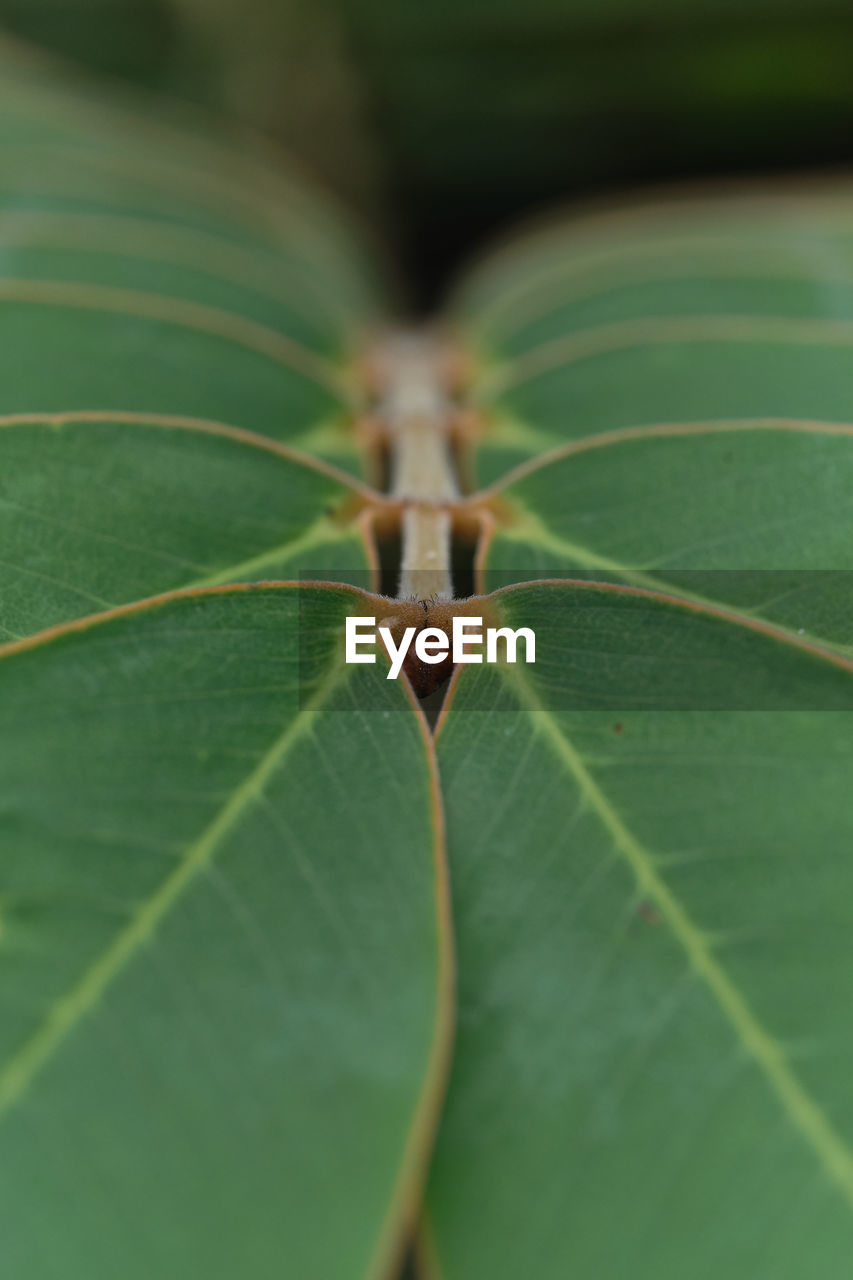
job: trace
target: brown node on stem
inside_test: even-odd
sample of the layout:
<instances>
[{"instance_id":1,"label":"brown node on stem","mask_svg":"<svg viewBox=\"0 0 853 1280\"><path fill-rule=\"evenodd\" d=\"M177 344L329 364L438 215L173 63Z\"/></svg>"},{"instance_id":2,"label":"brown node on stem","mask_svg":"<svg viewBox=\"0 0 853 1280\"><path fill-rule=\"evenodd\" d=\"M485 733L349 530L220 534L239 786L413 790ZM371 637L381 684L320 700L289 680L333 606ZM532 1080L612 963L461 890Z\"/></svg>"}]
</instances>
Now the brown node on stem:
<instances>
[{"instance_id":1,"label":"brown node on stem","mask_svg":"<svg viewBox=\"0 0 853 1280\"><path fill-rule=\"evenodd\" d=\"M483 626L492 625L493 606L487 598L475 596L465 600L448 601L434 600L392 600L376 597L377 627L384 626L389 630L396 645L399 645L407 628L414 627L415 633L403 663L403 670L418 698L424 699L449 679L454 667L451 651L440 663L425 663L416 655L415 642L418 634L427 628L434 627L444 631L452 647L452 634L453 618L457 616L470 616L483 617Z\"/></svg>"}]
</instances>

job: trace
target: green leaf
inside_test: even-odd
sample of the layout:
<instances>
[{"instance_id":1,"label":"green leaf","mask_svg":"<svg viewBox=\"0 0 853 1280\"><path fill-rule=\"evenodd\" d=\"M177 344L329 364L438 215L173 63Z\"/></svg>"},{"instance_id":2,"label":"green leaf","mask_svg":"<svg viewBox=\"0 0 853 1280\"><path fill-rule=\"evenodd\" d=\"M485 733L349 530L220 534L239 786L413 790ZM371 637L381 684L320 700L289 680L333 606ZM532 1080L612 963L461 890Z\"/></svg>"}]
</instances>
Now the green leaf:
<instances>
[{"instance_id":1,"label":"green leaf","mask_svg":"<svg viewBox=\"0 0 853 1280\"><path fill-rule=\"evenodd\" d=\"M320 201L297 184L216 141L159 117L142 118L121 103L108 109L57 87L56 77L11 65L0 89L0 149L4 157L0 204L0 371L0 634L8 638L170 589L232 580L297 577L303 565L339 580L375 567L375 551L361 509L379 497L352 477L363 467L352 421L355 392L344 360L355 322L366 324L371 306L350 238ZM324 454L336 458L343 470L319 460Z\"/></svg>"},{"instance_id":2,"label":"green leaf","mask_svg":"<svg viewBox=\"0 0 853 1280\"><path fill-rule=\"evenodd\" d=\"M355 582L363 582L373 558L367 526L353 518L370 491L324 464L292 454L283 446L245 432L191 420L134 415L84 413L45 421L45 415L0 422L0 628L7 638L19 637L66 620L179 587L202 586L229 581L297 578L306 564L339 580L352 568Z\"/></svg>"},{"instance_id":3,"label":"green leaf","mask_svg":"<svg viewBox=\"0 0 853 1280\"><path fill-rule=\"evenodd\" d=\"M849 938L853 925L851 664L749 624L623 588L553 583L508 588L487 602L499 624L536 629L536 665L461 667L437 742L446 803L460 972L458 1041L449 1098L431 1177L427 1211L433 1274L453 1280L581 1276L610 1277L836 1276L853 1246L853 1121L849 1084ZM709 713L704 707L739 705L765 710Z\"/></svg>"},{"instance_id":4,"label":"green leaf","mask_svg":"<svg viewBox=\"0 0 853 1280\"><path fill-rule=\"evenodd\" d=\"M372 273L334 213L290 174L173 117L64 91L38 65L11 67L0 89L0 541L0 1004L0 1189L4 1255L15 1280L296 1276L303 1280L390 1280L418 1211L446 1073L453 1006L443 816L447 815L461 965L460 1043L428 1195L431 1269L451 1280L543 1277L837 1280L850 1256L853 1167L848 1045L853 641L848 597L852 303L848 201L840 195L651 211L534 237L473 277L456 310L461 360L416 339L367 352L404 352L391 376L363 354L374 320ZM536 630L537 662L465 669L455 680L435 749L407 682L341 659L347 615L427 618L480 611L490 622ZM511 574L516 584L471 602L388 601L343 583L379 566L373 528L403 540L402 563L451 555L417 531L480 531L475 570L485 590ZM457 501L443 435L465 452L480 489ZM380 494L386 450L392 475L424 479L424 493ZM473 370L467 406L451 403L449 367ZM304 564L337 581L297 584Z\"/></svg>"},{"instance_id":5,"label":"green leaf","mask_svg":"<svg viewBox=\"0 0 853 1280\"><path fill-rule=\"evenodd\" d=\"M847 69L853 59L853 27L843 0L499 0L435 0L430 4L389 6L386 0L317 0L309 6L294 0L245 0L242 5L171 0L206 51L218 52L222 86L239 108L301 140L307 158L348 179L347 152L336 168L328 163L336 140L341 150L354 109L366 101L383 166L402 211L407 247L430 294L441 285L440 268L480 250L479 239L553 200L652 181L660 176L781 171L848 157L844 141L853 122L853 89ZM325 89L311 98L303 86L306 80ZM350 35L346 42L325 34L343 29ZM310 68L299 75L298 53Z\"/></svg>"},{"instance_id":6,"label":"green leaf","mask_svg":"<svg viewBox=\"0 0 853 1280\"><path fill-rule=\"evenodd\" d=\"M128 411L193 416L230 423L331 456L352 472L361 464L348 420L358 393L340 358L352 341L353 326L367 324L375 304L351 237L320 199L291 178L259 162L248 143L243 154L204 134L177 127L167 113L138 115L133 108L69 95L48 71L42 77L5 54L0 99L0 255L0 364L4 412Z\"/></svg>"},{"instance_id":7,"label":"green leaf","mask_svg":"<svg viewBox=\"0 0 853 1280\"><path fill-rule=\"evenodd\" d=\"M373 311L357 248L322 202L288 176L164 117L67 93L46 72L3 64L0 121L0 637L0 1089L0 1188L4 1265L17 1280L222 1277L385 1280L416 1214L446 1070L452 1012L450 947L441 814L432 744L406 683L385 680L385 668L342 663L344 617L377 609L378 598L333 585L216 586L299 577L305 566L336 580L377 570L370 524L384 500L359 478L365 455L356 427L361 398L351 367L354 337Z\"/></svg>"},{"instance_id":8,"label":"green leaf","mask_svg":"<svg viewBox=\"0 0 853 1280\"><path fill-rule=\"evenodd\" d=\"M853 436L848 389L853 323L850 246L837 195L822 198L720 203L616 214L525 240L471 280L460 304L471 334L490 361L473 384L472 397L485 414L475 451L476 471L494 482L485 493L495 519L479 555L479 589L534 577L593 576L714 601L843 648L853 643L847 574L853 567L846 517L853 480Z\"/></svg>"},{"instance_id":9,"label":"green leaf","mask_svg":"<svg viewBox=\"0 0 853 1280\"><path fill-rule=\"evenodd\" d=\"M853 645L853 615L849 609L853 553L845 513L853 483L853 426L769 420L724 422L667 424L593 436L540 457L510 473L492 489L498 517L480 555L480 589L515 580L560 576L588 576L710 599L844 648Z\"/></svg>"},{"instance_id":10,"label":"green leaf","mask_svg":"<svg viewBox=\"0 0 853 1280\"><path fill-rule=\"evenodd\" d=\"M475 399L490 415L476 451L476 474L481 485L496 480L513 465L550 448L605 432L661 424L756 419L850 422L850 348L853 343L853 282L847 196L835 190L795 198L684 202L579 220L575 227L561 223L506 250L471 278L456 305L465 332L489 363L475 386Z\"/></svg>"},{"instance_id":11,"label":"green leaf","mask_svg":"<svg viewBox=\"0 0 853 1280\"><path fill-rule=\"evenodd\" d=\"M4 55L0 148L4 161L0 193L0 410L0 634L10 639L88 613L175 588L233 580L296 577L304 565L338 580L374 567L375 553L361 510L379 497L351 476L363 467L352 422L354 387L344 361L356 324L365 324L373 306L351 237L320 200L291 178L246 156L158 107L141 116L135 103L90 101L80 89L70 95L50 66ZM332 455L349 474L318 460Z\"/></svg>"},{"instance_id":12,"label":"green leaf","mask_svg":"<svg viewBox=\"0 0 853 1280\"><path fill-rule=\"evenodd\" d=\"M387 681L381 668L343 665L339 652L345 613L366 611L366 598L346 588L264 587L192 592L74 624L0 651L0 698L4 723L0 801L3 853L0 1108L4 1259L16 1277L95 1277L280 1276L282 1266L316 1280L384 1274L411 1213L442 1076L447 1042L448 961L440 818L428 741L403 684Z\"/></svg>"},{"instance_id":13,"label":"green leaf","mask_svg":"<svg viewBox=\"0 0 853 1280\"><path fill-rule=\"evenodd\" d=\"M392 6L380 0L242 0L74 0L73 22L61 0L2 0L3 19L13 29L96 65L151 80L170 76L181 93L203 93L298 145L304 157L350 195L361 194L376 176L367 142L378 143L379 161L405 217L402 229L425 280L433 281L445 263L477 248L478 236L551 199L670 174L769 171L845 157L844 144L853 116L849 66L853 56L853 32L843 0L707 0L699 5L682 0L487 0Z\"/></svg>"},{"instance_id":14,"label":"green leaf","mask_svg":"<svg viewBox=\"0 0 853 1280\"><path fill-rule=\"evenodd\" d=\"M470 469L488 487L467 501L485 531L477 556L480 587L550 577L497 591L482 604L499 624L535 629L536 665L469 668L459 675L439 733L460 971L459 1034L451 1086L427 1196L428 1273L450 1280L536 1276L748 1278L839 1274L853 1242L853 1132L846 1064L851 881L851 661L851 646L849 505L853 444L849 421L850 245L845 198L825 197L678 204L559 225L498 254L467 282L456 309L464 332L480 353L468 396L481 417L472 430Z\"/></svg>"}]
</instances>

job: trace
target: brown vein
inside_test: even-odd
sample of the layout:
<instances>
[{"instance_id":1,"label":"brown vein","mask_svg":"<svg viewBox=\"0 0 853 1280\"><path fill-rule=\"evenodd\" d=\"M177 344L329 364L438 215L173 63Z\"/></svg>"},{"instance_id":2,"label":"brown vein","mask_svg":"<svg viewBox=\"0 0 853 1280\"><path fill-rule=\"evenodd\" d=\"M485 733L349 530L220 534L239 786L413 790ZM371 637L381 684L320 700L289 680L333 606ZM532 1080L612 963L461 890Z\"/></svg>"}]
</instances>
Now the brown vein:
<instances>
[{"instance_id":1,"label":"brown vein","mask_svg":"<svg viewBox=\"0 0 853 1280\"><path fill-rule=\"evenodd\" d=\"M804 251L796 242L768 245L767 236L750 241L746 239L715 242L710 238L667 242L665 246L644 244L628 246L622 251L602 252L600 263L591 265L586 261L558 264L507 291L475 315L474 325L487 331L491 342L509 340L527 326L577 302L595 300L625 286L652 285L672 280L736 280L815 283L815 287L853 283L853 273L825 266L821 273L814 262L791 260ZM747 261L703 259L703 253L749 254ZM621 262L643 264L656 263L654 270L637 269L632 274L619 269ZM679 252L696 255L684 262L672 261ZM570 287L574 280L592 277L585 283ZM756 261L763 253L768 260Z\"/></svg>"},{"instance_id":2,"label":"brown vein","mask_svg":"<svg viewBox=\"0 0 853 1280\"><path fill-rule=\"evenodd\" d=\"M239 167L251 189L269 178L261 166L234 163L242 158L232 145L235 141L255 147L255 136L248 127L238 129L234 138L213 137L211 126L221 128L221 121L213 120L209 113L186 102L169 104L174 119L165 117L160 100L139 90L135 90L134 101L148 107L153 103L160 112L135 110L129 104L128 96L114 94L106 101L109 109L105 114L103 97L90 98L81 92L79 82L68 84L66 62L30 43L6 38L0 47L5 63L0 81L0 98L7 113L15 108L26 121L37 121L67 130L69 126L82 128L88 138L93 134L100 139L105 137L104 122L108 119L107 143L115 146L112 122L119 121L127 136L162 150L163 146L178 147L178 162L183 164L191 153L205 163L209 175L220 175L224 168L234 173L232 166ZM16 79L13 74L26 58L28 75L34 69L45 75L37 81ZM276 181L276 196L280 200L294 196L286 182Z\"/></svg>"},{"instance_id":3,"label":"brown vein","mask_svg":"<svg viewBox=\"0 0 853 1280\"><path fill-rule=\"evenodd\" d=\"M0 416L0 429L22 426L45 425L60 429L68 425L111 424L130 426L148 426L197 432L201 434L222 437L270 453L323 475L355 493L366 503L378 508L392 505L385 496L332 464L303 452L284 443L248 430L213 420L185 416L122 410L76 410L56 412L26 412Z\"/></svg>"},{"instance_id":4,"label":"brown vein","mask_svg":"<svg viewBox=\"0 0 853 1280\"><path fill-rule=\"evenodd\" d=\"M172 905L214 856L220 840L235 823L248 803L262 794L265 783L297 737L308 731L329 690L343 679L345 668L334 666L312 700L289 725L196 841L189 845L180 863L57 1005L42 1026L0 1072L0 1116L15 1103L76 1025L94 1006L115 977L152 934ZM408 1129L395 1184L367 1274L380 1280L399 1256L416 1217L447 1082L455 1023L455 963L443 809L437 764L428 725L406 681L403 685L418 725L427 761L432 822L437 954L435 1018L431 1045L418 1101ZM171 592L48 629L24 640L0 646L0 657L35 649L60 637L177 600L262 589L296 589L307 586L343 591L362 601L372 599L356 588L320 583L282 583L227 586Z\"/></svg>"},{"instance_id":5,"label":"brown vein","mask_svg":"<svg viewBox=\"0 0 853 1280\"><path fill-rule=\"evenodd\" d=\"M347 404L354 404L358 400L349 379L332 363L296 341L272 329L227 311L197 303L121 288L44 280L6 278L0 281L0 301L116 313L131 317L150 319L207 334L241 346L294 371L332 393Z\"/></svg>"},{"instance_id":6,"label":"brown vein","mask_svg":"<svg viewBox=\"0 0 853 1280\"><path fill-rule=\"evenodd\" d=\"M640 235L668 240L675 226L682 228L687 220L707 219L711 232L718 232L722 216L733 226L768 231L768 218L784 230L850 237L853 206L853 183L825 185L819 180L792 188L790 180L783 178L780 182L766 181L743 190L743 184L714 191L689 189L684 194L670 185L659 197L642 204L628 203L614 208L611 202L579 211L572 205L522 232L510 232L471 273L460 295L461 305L474 307L478 293L494 293L513 287L512 274L526 274L543 252L571 253L580 262L599 253L601 240L624 227Z\"/></svg>"},{"instance_id":7,"label":"brown vein","mask_svg":"<svg viewBox=\"0 0 853 1280\"><path fill-rule=\"evenodd\" d=\"M114 150L98 152L73 146L42 143L25 148L0 146L3 174L15 176L10 159L20 159L23 173L26 177L32 173L34 153L40 160L37 170L55 171L58 162L67 161L75 174L85 167L169 194L178 194L210 212L245 219L248 226L265 233L282 234L286 238L294 235L322 250L324 246L322 236L307 215L301 216L285 203L287 189L277 203L258 196L255 186L244 186L225 175L188 166L186 162L171 164L140 153Z\"/></svg>"},{"instance_id":8,"label":"brown vein","mask_svg":"<svg viewBox=\"0 0 853 1280\"><path fill-rule=\"evenodd\" d=\"M315 322L333 322L350 328L354 321L354 309L342 301L340 292L321 289L309 269L275 256L274 250L253 252L213 233L136 217L81 212L41 213L15 213L0 214L0 245L11 248L79 251L91 254L109 254L197 271L224 283L235 284L278 302ZM306 307L306 294L310 295L310 304Z\"/></svg>"},{"instance_id":9,"label":"brown vein","mask_svg":"<svg viewBox=\"0 0 853 1280\"><path fill-rule=\"evenodd\" d=\"M654 588L616 583L591 582L581 579L545 578L533 582L512 584L496 589L486 599L493 600L511 592L524 590L534 586L538 588L565 588L648 599L688 612L715 618L757 633L807 653L847 672L853 673L853 659L827 647L808 637L802 637L774 624L738 612L729 608L696 598L674 594Z\"/></svg>"},{"instance_id":10,"label":"brown vein","mask_svg":"<svg viewBox=\"0 0 853 1280\"><path fill-rule=\"evenodd\" d=\"M472 394L476 401L489 401L504 392L545 374L602 354L642 346L704 342L751 343L821 346L853 346L853 321L812 318L762 317L729 315L709 316L651 317L608 324L570 334L548 342L484 375Z\"/></svg>"},{"instance_id":11,"label":"brown vein","mask_svg":"<svg viewBox=\"0 0 853 1280\"><path fill-rule=\"evenodd\" d=\"M838 423L810 420L775 418L712 420L704 422L640 425L614 429L559 445L516 466L488 487L466 498L460 506L475 507L533 473L577 454L616 446L628 442L667 437L683 437L755 431L776 431L835 436L853 436L853 423Z\"/></svg>"},{"instance_id":12,"label":"brown vein","mask_svg":"<svg viewBox=\"0 0 853 1280\"><path fill-rule=\"evenodd\" d=\"M273 581L214 585L205 587L189 587L172 590L103 610L99 612L59 623L0 646L0 659L44 646L71 634L88 631L104 622L129 616L185 598L196 598L229 593L246 593L273 588L323 587L335 591L343 591L361 599L370 600L370 595L350 585L324 582Z\"/></svg>"},{"instance_id":13,"label":"brown vein","mask_svg":"<svg viewBox=\"0 0 853 1280\"><path fill-rule=\"evenodd\" d=\"M407 679L404 687L423 739L429 769L431 806L433 818L433 849L435 876L435 907L438 945L438 968L436 990L436 1013L433 1037L423 1088L409 1131L401 1164L401 1170L367 1274L373 1280L383 1280L402 1266L403 1252L415 1227L422 1202L432 1149L439 1125L450 1072L456 1020L456 965L451 893L442 789L434 741L422 709Z\"/></svg>"}]
</instances>

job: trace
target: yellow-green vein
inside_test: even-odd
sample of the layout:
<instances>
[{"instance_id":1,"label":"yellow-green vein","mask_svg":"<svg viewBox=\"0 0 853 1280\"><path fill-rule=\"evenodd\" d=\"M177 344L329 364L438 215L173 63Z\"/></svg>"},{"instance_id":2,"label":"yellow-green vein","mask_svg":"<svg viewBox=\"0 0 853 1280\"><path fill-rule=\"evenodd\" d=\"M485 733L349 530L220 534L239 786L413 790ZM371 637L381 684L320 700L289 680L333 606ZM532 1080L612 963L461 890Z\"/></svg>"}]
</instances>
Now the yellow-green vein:
<instances>
[{"instance_id":1,"label":"yellow-green vein","mask_svg":"<svg viewBox=\"0 0 853 1280\"><path fill-rule=\"evenodd\" d=\"M153 936L161 922L191 883L211 861L218 847L250 804L261 796L268 781L295 742L310 728L320 707L348 671L344 664L335 664L310 700L273 744L198 839L188 848L178 864L157 889L135 912L131 919L64 997L54 1004L40 1027L10 1059L0 1072L0 1120L23 1095L33 1079L87 1014L93 1010L111 983L142 945Z\"/></svg>"},{"instance_id":2,"label":"yellow-green vein","mask_svg":"<svg viewBox=\"0 0 853 1280\"><path fill-rule=\"evenodd\" d=\"M754 1060L777 1097L789 1122L797 1128L827 1172L853 1208L853 1152L832 1126L825 1113L794 1073L780 1043L764 1028L743 994L715 958L707 940L655 868L653 856L634 836L588 770L578 752L533 691L524 675L515 667L504 668L533 723L574 778L585 799L609 833L616 848L633 871L639 893L652 902L683 949L695 973L703 980L746 1053Z\"/></svg>"},{"instance_id":3,"label":"yellow-green vein","mask_svg":"<svg viewBox=\"0 0 853 1280\"><path fill-rule=\"evenodd\" d=\"M320 546L348 541L361 542L361 535L357 529L347 529L337 525L326 516L321 516L299 536L262 552L238 564L229 566L186 584L187 589L201 589L226 583L258 573L287 557L291 558Z\"/></svg>"},{"instance_id":4,"label":"yellow-green vein","mask_svg":"<svg viewBox=\"0 0 853 1280\"><path fill-rule=\"evenodd\" d=\"M780 639L801 647L815 646L823 652L828 641L804 629L796 634L780 623L765 623L759 611L735 607L687 589L680 584L671 584L665 578L641 569L633 569L551 532L532 512L526 512L520 521L500 530L501 536L507 540L516 541L564 556L579 569L599 570L617 575L632 587L669 595L673 600L707 609L718 616L724 616L732 622L750 626L760 625ZM482 580L488 569L486 562L492 538L483 543L482 553L478 551L476 564L477 590L482 594L486 588ZM847 645L834 644L833 649L840 653L850 652ZM550 574L547 581L557 580ZM565 575L570 578L571 570Z\"/></svg>"}]
</instances>

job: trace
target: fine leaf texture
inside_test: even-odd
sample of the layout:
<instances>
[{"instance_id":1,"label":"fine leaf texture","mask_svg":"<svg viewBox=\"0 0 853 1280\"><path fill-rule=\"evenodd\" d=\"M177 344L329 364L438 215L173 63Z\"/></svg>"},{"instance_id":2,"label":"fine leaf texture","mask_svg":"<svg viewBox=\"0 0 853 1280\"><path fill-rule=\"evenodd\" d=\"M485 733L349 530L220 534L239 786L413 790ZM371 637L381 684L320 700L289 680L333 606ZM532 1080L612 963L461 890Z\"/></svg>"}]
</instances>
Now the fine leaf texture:
<instances>
[{"instance_id":1,"label":"fine leaf texture","mask_svg":"<svg viewBox=\"0 0 853 1280\"><path fill-rule=\"evenodd\" d=\"M214 424L147 415L85 414L52 420L43 415L0 419L0 638L9 639L83 615L179 587L204 586L230 581L297 578L304 565L340 580L351 567L363 583L371 552L353 515L367 491L321 463L296 457L271 441Z\"/></svg>"},{"instance_id":2,"label":"fine leaf texture","mask_svg":"<svg viewBox=\"0 0 853 1280\"><path fill-rule=\"evenodd\" d=\"M614 588L554 583L507 588L490 601L502 625L535 627L536 666L473 667L460 674L437 740L447 811L460 977L458 1050L428 1196L429 1273L454 1280L584 1276L787 1278L841 1275L853 1244L853 1101L849 1081L850 944L853 894L853 738L851 665L718 616L689 618L684 606ZM763 711L721 712L739 688Z\"/></svg>"},{"instance_id":3,"label":"fine leaf texture","mask_svg":"<svg viewBox=\"0 0 853 1280\"><path fill-rule=\"evenodd\" d=\"M318 1280L383 1274L408 1214L443 1041L440 831L427 742L403 689L372 668L345 666L338 655L344 614L365 604L346 588L230 588L180 595L62 629L1 652L3 858L0 1107L4 1267L21 1280L67 1277L279 1277L283 1269Z\"/></svg>"}]
</instances>

